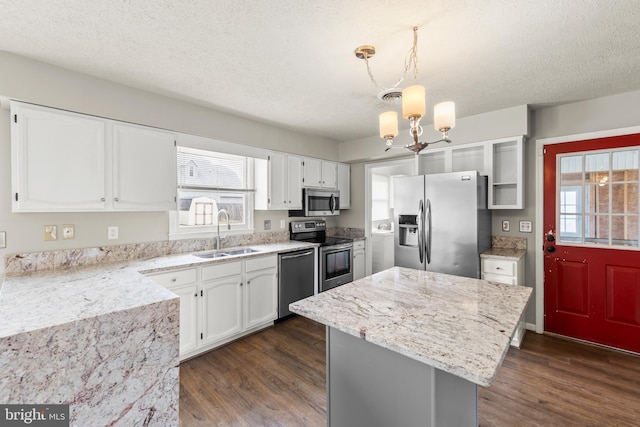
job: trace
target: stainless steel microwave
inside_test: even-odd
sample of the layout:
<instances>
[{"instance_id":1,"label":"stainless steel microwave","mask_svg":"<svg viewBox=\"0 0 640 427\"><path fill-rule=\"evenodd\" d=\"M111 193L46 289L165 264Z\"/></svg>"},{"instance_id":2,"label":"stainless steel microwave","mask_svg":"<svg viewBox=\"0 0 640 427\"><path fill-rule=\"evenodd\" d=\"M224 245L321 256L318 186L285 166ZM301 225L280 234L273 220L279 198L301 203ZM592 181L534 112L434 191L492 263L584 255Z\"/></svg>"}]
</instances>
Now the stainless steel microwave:
<instances>
[{"instance_id":1,"label":"stainless steel microwave","mask_svg":"<svg viewBox=\"0 0 640 427\"><path fill-rule=\"evenodd\" d=\"M303 188L302 200L303 210L289 210L289 217L297 217L302 216L306 217L327 216L335 216L340 214L340 194L339 190L332 190Z\"/></svg>"}]
</instances>

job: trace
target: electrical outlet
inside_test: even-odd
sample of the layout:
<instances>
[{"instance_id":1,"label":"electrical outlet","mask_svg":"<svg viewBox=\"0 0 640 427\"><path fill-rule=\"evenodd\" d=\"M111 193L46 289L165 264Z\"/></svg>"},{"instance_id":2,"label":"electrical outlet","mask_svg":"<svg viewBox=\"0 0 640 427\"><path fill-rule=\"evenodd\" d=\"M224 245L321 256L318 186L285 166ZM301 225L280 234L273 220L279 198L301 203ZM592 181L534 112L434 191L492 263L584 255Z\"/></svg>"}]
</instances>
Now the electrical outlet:
<instances>
[{"instance_id":1,"label":"electrical outlet","mask_svg":"<svg viewBox=\"0 0 640 427\"><path fill-rule=\"evenodd\" d=\"M62 235L63 239L72 239L75 237L74 226L75 225L68 224L64 224L66 225L62 225Z\"/></svg>"},{"instance_id":2,"label":"electrical outlet","mask_svg":"<svg viewBox=\"0 0 640 427\"><path fill-rule=\"evenodd\" d=\"M55 225L45 225L44 228L44 240L47 241L53 241L57 240L57 226Z\"/></svg>"},{"instance_id":3,"label":"electrical outlet","mask_svg":"<svg viewBox=\"0 0 640 427\"><path fill-rule=\"evenodd\" d=\"M271 228L271 220L264 220L264 230L270 230Z\"/></svg>"},{"instance_id":4,"label":"electrical outlet","mask_svg":"<svg viewBox=\"0 0 640 427\"><path fill-rule=\"evenodd\" d=\"M519 224L519 231L522 232L531 233L532 231L532 222L530 221L520 221Z\"/></svg>"},{"instance_id":5,"label":"electrical outlet","mask_svg":"<svg viewBox=\"0 0 640 427\"><path fill-rule=\"evenodd\" d=\"M281 221L280 219L280 227L281 229L285 229L286 227L286 220L282 219Z\"/></svg>"},{"instance_id":6,"label":"electrical outlet","mask_svg":"<svg viewBox=\"0 0 640 427\"><path fill-rule=\"evenodd\" d=\"M4 231L0 232L0 248L6 248L6 233L7 232Z\"/></svg>"},{"instance_id":7,"label":"electrical outlet","mask_svg":"<svg viewBox=\"0 0 640 427\"><path fill-rule=\"evenodd\" d=\"M110 240L114 240L119 238L119 227L117 226L108 226L108 239Z\"/></svg>"}]
</instances>

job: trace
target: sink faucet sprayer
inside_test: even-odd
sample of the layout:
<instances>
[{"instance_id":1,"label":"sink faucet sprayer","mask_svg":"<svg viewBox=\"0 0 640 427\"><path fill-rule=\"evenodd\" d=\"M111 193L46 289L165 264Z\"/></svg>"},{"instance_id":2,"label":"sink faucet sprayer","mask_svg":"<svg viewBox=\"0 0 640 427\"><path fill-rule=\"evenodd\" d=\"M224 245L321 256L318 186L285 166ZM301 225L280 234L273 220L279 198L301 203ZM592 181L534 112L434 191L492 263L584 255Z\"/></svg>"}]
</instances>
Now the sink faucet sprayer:
<instances>
[{"instance_id":1,"label":"sink faucet sprayer","mask_svg":"<svg viewBox=\"0 0 640 427\"><path fill-rule=\"evenodd\" d=\"M226 217L227 225L227 229L231 230L230 223L228 212L224 209L220 209L218 212L217 217L217 231L216 246L216 250L220 249L220 216L222 213Z\"/></svg>"}]
</instances>

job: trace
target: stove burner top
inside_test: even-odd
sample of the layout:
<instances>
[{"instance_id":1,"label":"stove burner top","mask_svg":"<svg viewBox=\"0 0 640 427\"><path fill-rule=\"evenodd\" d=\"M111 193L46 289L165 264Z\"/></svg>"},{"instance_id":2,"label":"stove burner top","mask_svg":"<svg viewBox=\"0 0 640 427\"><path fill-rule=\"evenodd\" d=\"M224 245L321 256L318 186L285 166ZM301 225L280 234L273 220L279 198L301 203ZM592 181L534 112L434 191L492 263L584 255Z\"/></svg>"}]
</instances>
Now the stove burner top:
<instances>
[{"instance_id":1,"label":"stove burner top","mask_svg":"<svg viewBox=\"0 0 640 427\"><path fill-rule=\"evenodd\" d=\"M292 221L290 224L290 236L291 240L301 241L319 244L324 247L327 246L333 246L343 244L352 243L353 239L342 237L336 237L326 236L326 224L324 220L307 220L303 221Z\"/></svg>"}]
</instances>

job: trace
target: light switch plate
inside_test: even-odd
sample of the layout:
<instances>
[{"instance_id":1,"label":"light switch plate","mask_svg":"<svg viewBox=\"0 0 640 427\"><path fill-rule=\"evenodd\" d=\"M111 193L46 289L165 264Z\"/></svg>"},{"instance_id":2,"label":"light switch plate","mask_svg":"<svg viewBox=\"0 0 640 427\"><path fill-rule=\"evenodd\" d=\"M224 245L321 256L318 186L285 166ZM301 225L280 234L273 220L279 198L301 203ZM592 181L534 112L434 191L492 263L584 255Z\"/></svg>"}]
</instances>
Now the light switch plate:
<instances>
[{"instance_id":1,"label":"light switch plate","mask_svg":"<svg viewBox=\"0 0 640 427\"><path fill-rule=\"evenodd\" d=\"M75 235L74 225L68 224L64 224L66 225L62 225L62 235L63 239L72 239L76 236Z\"/></svg>"},{"instance_id":2,"label":"light switch plate","mask_svg":"<svg viewBox=\"0 0 640 427\"><path fill-rule=\"evenodd\" d=\"M264 220L264 230L271 230L271 220Z\"/></svg>"},{"instance_id":3,"label":"light switch plate","mask_svg":"<svg viewBox=\"0 0 640 427\"><path fill-rule=\"evenodd\" d=\"M57 240L57 226L55 225L45 225L44 228L44 240L47 241L53 241Z\"/></svg>"},{"instance_id":4,"label":"light switch plate","mask_svg":"<svg viewBox=\"0 0 640 427\"><path fill-rule=\"evenodd\" d=\"M281 229L285 229L286 227L286 220L282 219L281 221L280 219L280 227Z\"/></svg>"},{"instance_id":5,"label":"light switch plate","mask_svg":"<svg viewBox=\"0 0 640 427\"><path fill-rule=\"evenodd\" d=\"M6 248L6 233L7 232L4 231L0 232L0 248Z\"/></svg>"},{"instance_id":6,"label":"light switch plate","mask_svg":"<svg viewBox=\"0 0 640 427\"><path fill-rule=\"evenodd\" d=\"M529 233L532 232L532 221L520 221L519 224L519 231L521 232L525 232Z\"/></svg>"}]
</instances>

